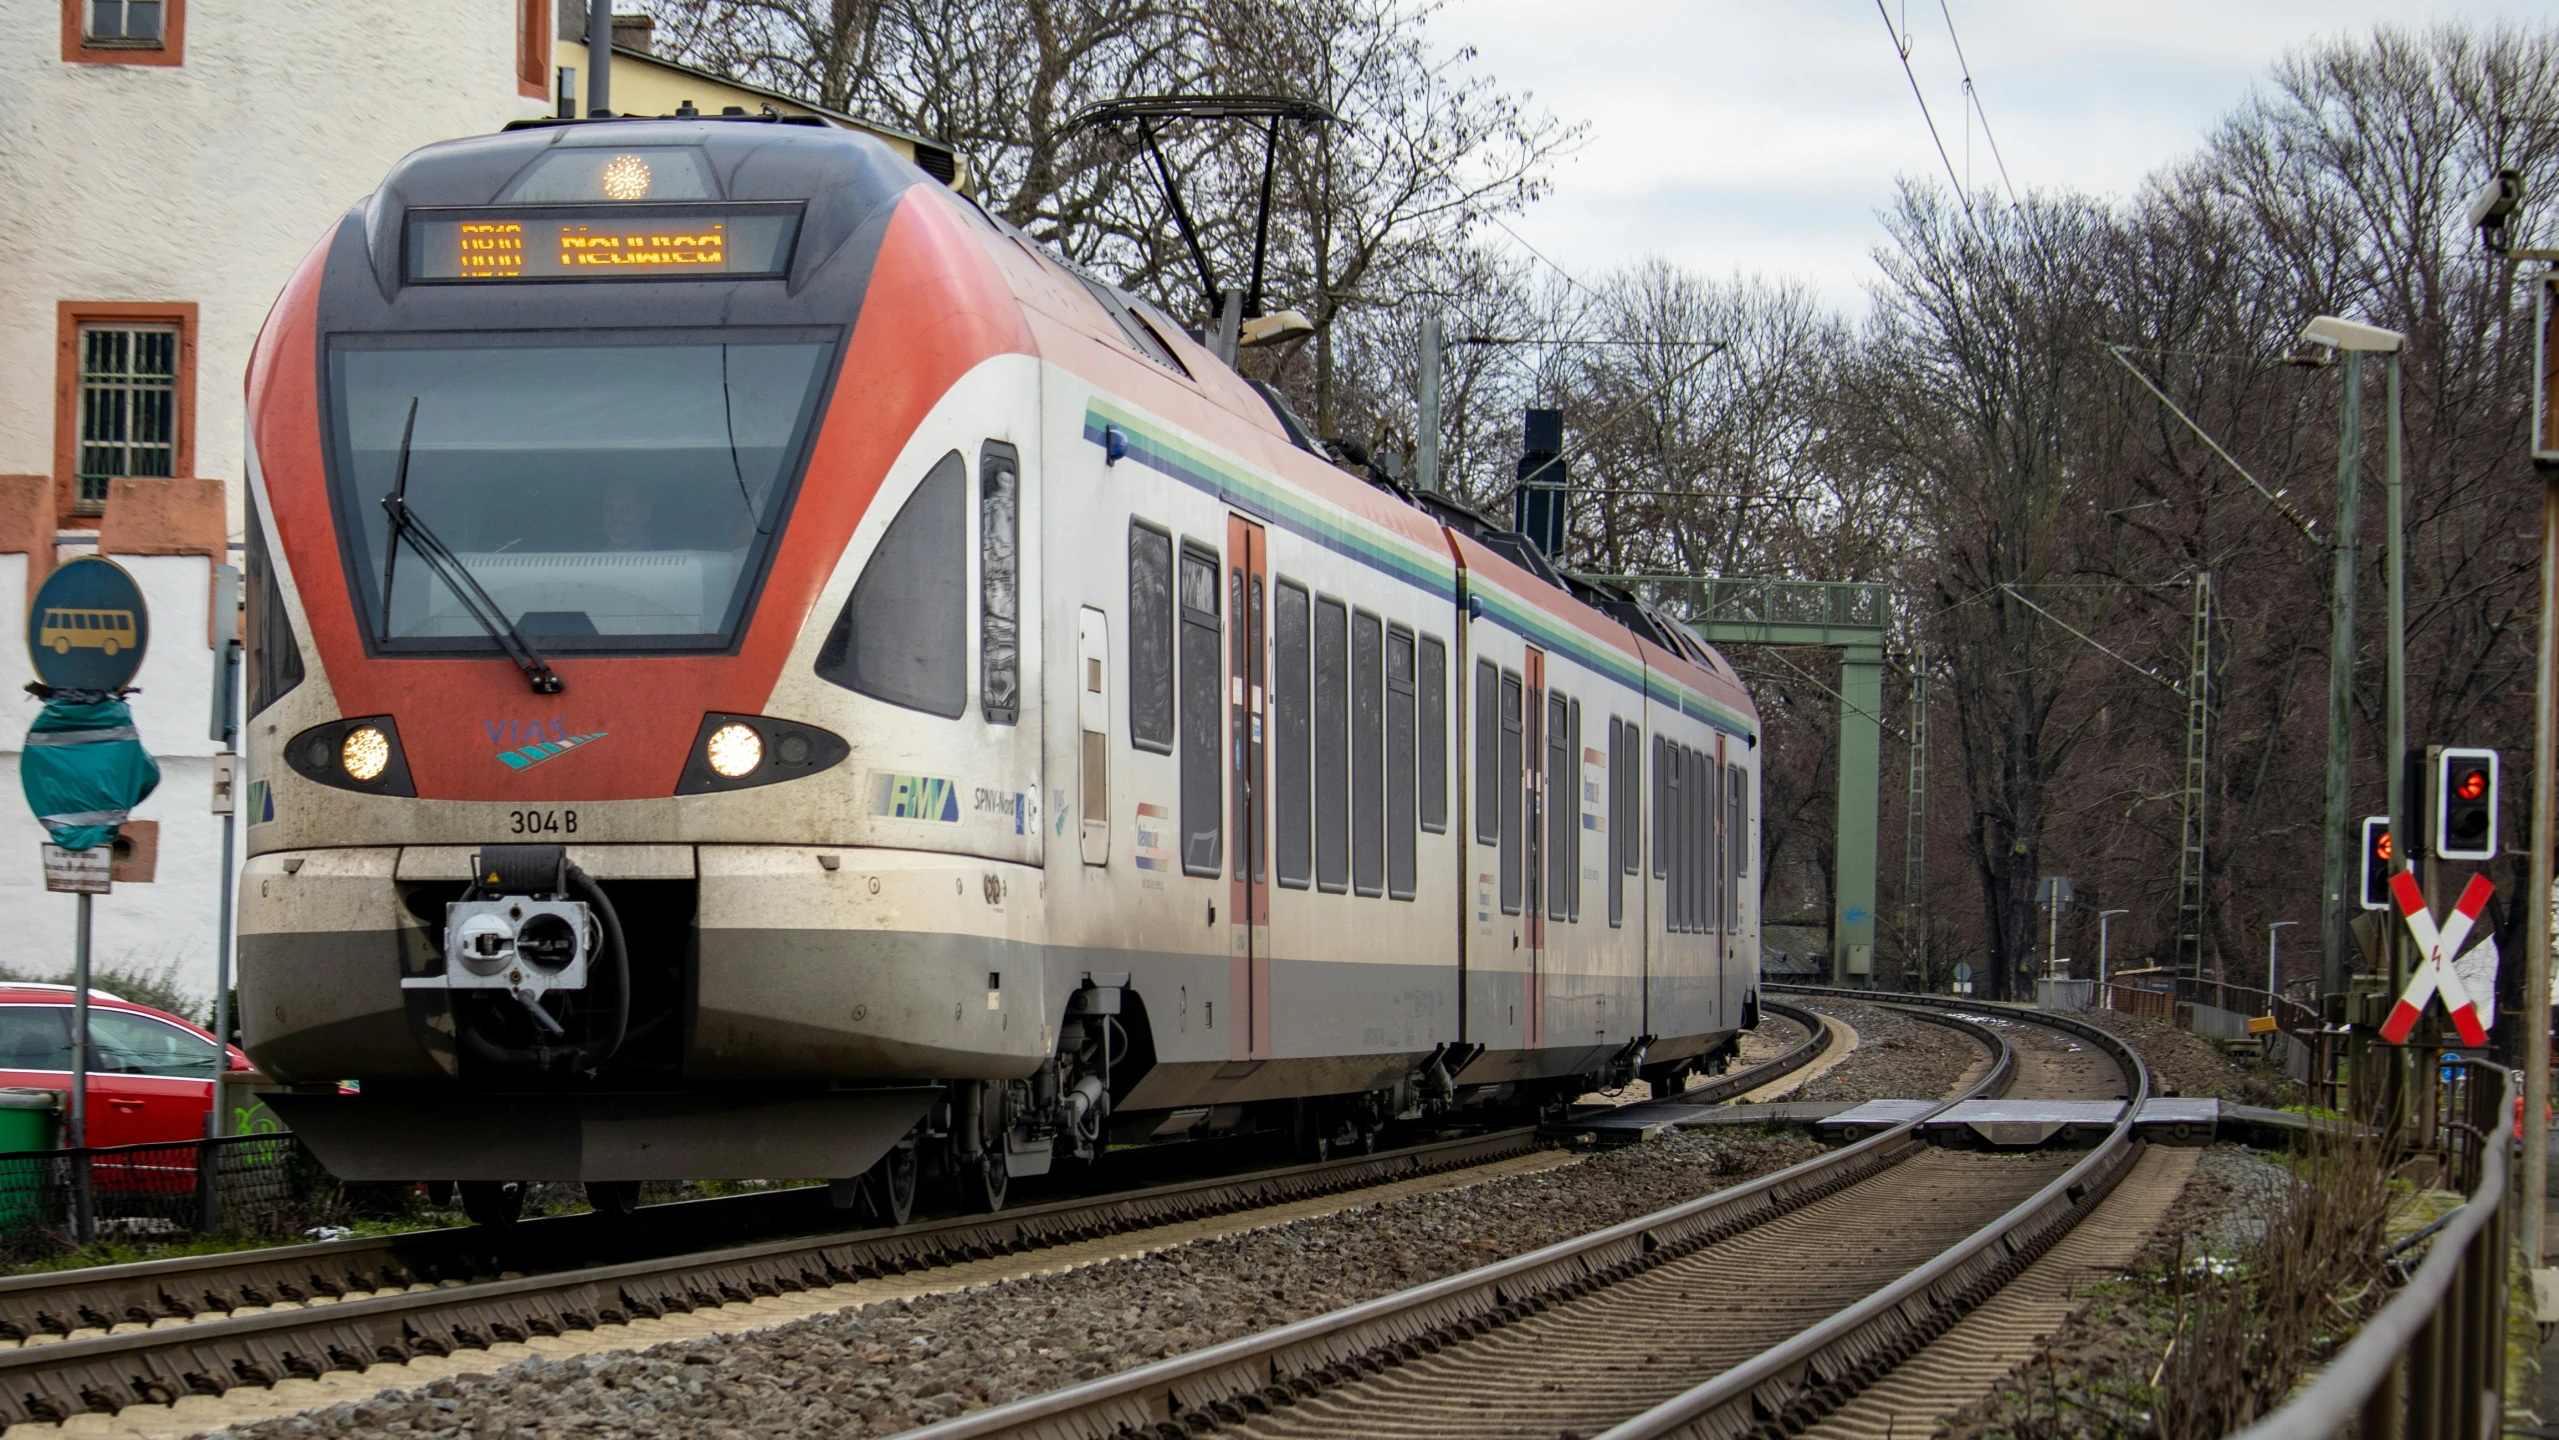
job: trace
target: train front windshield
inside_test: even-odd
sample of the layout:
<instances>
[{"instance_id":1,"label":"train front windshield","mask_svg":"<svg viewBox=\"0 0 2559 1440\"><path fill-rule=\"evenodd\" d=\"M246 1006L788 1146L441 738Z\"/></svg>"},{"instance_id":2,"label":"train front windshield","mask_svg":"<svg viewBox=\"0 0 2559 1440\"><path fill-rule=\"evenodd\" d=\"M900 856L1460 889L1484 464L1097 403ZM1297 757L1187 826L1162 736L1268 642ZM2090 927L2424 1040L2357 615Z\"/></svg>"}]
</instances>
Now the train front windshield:
<instances>
[{"instance_id":1,"label":"train front windshield","mask_svg":"<svg viewBox=\"0 0 2559 1440\"><path fill-rule=\"evenodd\" d=\"M330 350L332 498L374 639L385 651L478 654L495 646L458 595L407 540L391 551L385 498L399 481L404 433L409 431L405 504L525 635L548 650L572 653L726 648L744 618L798 476L833 356L832 334L583 344L534 337L339 339Z\"/></svg>"}]
</instances>

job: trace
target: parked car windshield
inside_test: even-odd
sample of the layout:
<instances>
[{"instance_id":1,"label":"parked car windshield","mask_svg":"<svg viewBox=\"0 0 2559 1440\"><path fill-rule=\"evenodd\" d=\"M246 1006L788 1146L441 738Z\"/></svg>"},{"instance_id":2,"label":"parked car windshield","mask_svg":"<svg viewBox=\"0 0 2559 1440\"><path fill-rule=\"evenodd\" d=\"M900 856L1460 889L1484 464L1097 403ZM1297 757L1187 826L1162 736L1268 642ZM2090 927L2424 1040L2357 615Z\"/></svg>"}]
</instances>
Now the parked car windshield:
<instances>
[{"instance_id":1,"label":"parked car windshield","mask_svg":"<svg viewBox=\"0 0 2559 1440\"><path fill-rule=\"evenodd\" d=\"M152 1017L125 1011L91 1009L90 1016L93 1049L92 1068L96 1072L210 1078L217 1072L218 1052L214 1042Z\"/></svg>"},{"instance_id":2,"label":"parked car windshield","mask_svg":"<svg viewBox=\"0 0 2559 1440\"><path fill-rule=\"evenodd\" d=\"M90 1012L92 1046L91 1073L211 1078L217 1071L219 1052L213 1042L162 1020L133 1012L96 1008ZM71 1068L70 1005L17 1005L0 1007L0 1069L68 1072Z\"/></svg>"},{"instance_id":3,"label":"parked car windshield","mask_svg":"<svg viewBox=\"0 0 2559 1440\"><path fill-rule=\"evenodd\" d=\"M0 1067L16 1070L67 1071L71 1068L69 1006L12 1005L0 1007Z\"/></svg>"}]
</instances>

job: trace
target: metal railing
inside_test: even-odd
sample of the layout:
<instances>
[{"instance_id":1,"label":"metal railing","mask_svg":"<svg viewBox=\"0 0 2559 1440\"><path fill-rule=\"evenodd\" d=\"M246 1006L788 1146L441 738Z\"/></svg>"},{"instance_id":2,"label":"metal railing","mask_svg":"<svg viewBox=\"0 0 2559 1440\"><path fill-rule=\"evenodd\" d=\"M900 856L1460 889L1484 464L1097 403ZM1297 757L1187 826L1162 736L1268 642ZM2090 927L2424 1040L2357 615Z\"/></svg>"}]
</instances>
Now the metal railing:
<instances>
[{"instance_id":1,"label":"metal railing","mask_svg":"<svg viewBox=\"0 0 2559 1440\"><path fill-rule=\"evenodd\" d=\"M152 1243L211 1233L283 1237L336 1215L345 1200L340 1188L295 1135L279 1133L187 1142L75 1148L0 1154L0 1261L58 1254L91 1237Z\"/></svg>"},{"instance_id":2,"label":"metal railing","mask_svg":"<svg viewBox=\"0 0 2559 1440\"><path fill-rule=\"evenodd\" d=\"M2461 1208L2401 1243L2404 1249L2431 1242L2423 1261L2394 1298L2375 1314L2315 1381L2269 1417L2240 1433L2236 1440L2324 1440L2352 1431L2362 1440L2466 1440L2499 1432L2505 1378L2511 1155L2510 1127L2520 1086L2518 1076L2486 1061L2458 1060L2445 1064L2445 1115L2464 1117L2444 1125L2451 1183L2471 1196Z\"/></svg>"},{"instance_id":3,"label":"metal railing","mask_svg":"<svg viewBox=\"0 0 2559 1440\"><path fill-rule=\"evenodd\" d=\"M2202 1004L2247 1017L2273 1017L2282 1031L2305 1035L2317 1033L2323 1025L2317 1009L2286 996L2251 987L2199 977L2175 976L2162 972L2121 972L2105 984L2104 1009L2174 1023L2178 1004ZM2148 981L2125 981L2122 973L2152 976Z\"/></svg>"}]
</instances>

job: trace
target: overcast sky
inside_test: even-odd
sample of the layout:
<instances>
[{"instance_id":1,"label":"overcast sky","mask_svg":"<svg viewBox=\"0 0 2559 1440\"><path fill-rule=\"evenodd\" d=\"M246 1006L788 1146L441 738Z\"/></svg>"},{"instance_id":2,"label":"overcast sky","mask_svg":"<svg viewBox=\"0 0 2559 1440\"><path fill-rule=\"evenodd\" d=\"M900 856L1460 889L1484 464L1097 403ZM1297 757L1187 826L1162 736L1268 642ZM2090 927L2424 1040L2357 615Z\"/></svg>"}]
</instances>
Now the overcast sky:
<instances>
[{"instance_id":1,"label":"overcast sky","mask_svg":"<svg viewBox=\"0 0 2559 1440\"><path fill-rule=\"evenodd\" d=\"M1888 0L1890 22L1867 0L1454 0L1433 23L1441 44L1474 44L1481 68L1561 118L1590 123L1585 145L1557 166L1552 194L1511 225L1524 242L1582 276L1655 254L1718 276L1738 271L1802 277L1840 308L1863 312L1879 221L1899 176L1945 177L1891 36L1907 20L1913 68L1958 174L1969 161L1976 186L1998 181L1979 119L1968 124L1960 68L1939 0ZM2059 185L2124 195L2159 166L2193 150L2283 52L2315 37L2391 23L2547 21L2555 7L2546 0L2148 0L2136 6L2049 0L1946 0L1990 129L2018 189Z\"/></svg>"}]
</instances>

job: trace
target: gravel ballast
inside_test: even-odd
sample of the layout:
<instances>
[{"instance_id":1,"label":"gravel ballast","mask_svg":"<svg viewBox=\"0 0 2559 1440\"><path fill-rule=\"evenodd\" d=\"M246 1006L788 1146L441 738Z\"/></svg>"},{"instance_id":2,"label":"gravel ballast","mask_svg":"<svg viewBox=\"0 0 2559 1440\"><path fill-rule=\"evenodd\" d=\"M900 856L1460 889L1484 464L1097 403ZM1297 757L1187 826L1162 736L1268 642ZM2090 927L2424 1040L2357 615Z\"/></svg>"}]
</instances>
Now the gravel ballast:
<instances>
[{"instance_id":1,"label":"gravel ballast","mask_svg":"<svg viewBox=\"0 0 2559 1440\"><path fill-rule=\"evenodd\" d=\"M1680 1133L1546 1172L1395 1200L1084 1269L803 1320L767 1330L558 1361L530 1360L369 1400L219 1432L242 1437L430 1436L833 1437L886 1434L1296 1321L1620 1222L1816 1156L1823 1148L1804 1137L1747 1129Z\"/></svg>"},{"instance_id":2,"label":"gravel ballast","mask_svg":"<svg viewBox=\"0 0 2559 1440\"><path fill-rule=\"evenodd\" d=\"M1966 1074L1988 1059L1983 1047L1965 1033L1893 1009L1828 996L1801 1002L1811 1009L1837 1018L1858 1031L1858 1045L1843 1063L1815 1077L1785 1099L1803 1101L1863 1101L1888 1098L1933 1099L1949 1097Z\"/></svg>"}]
</instances>

